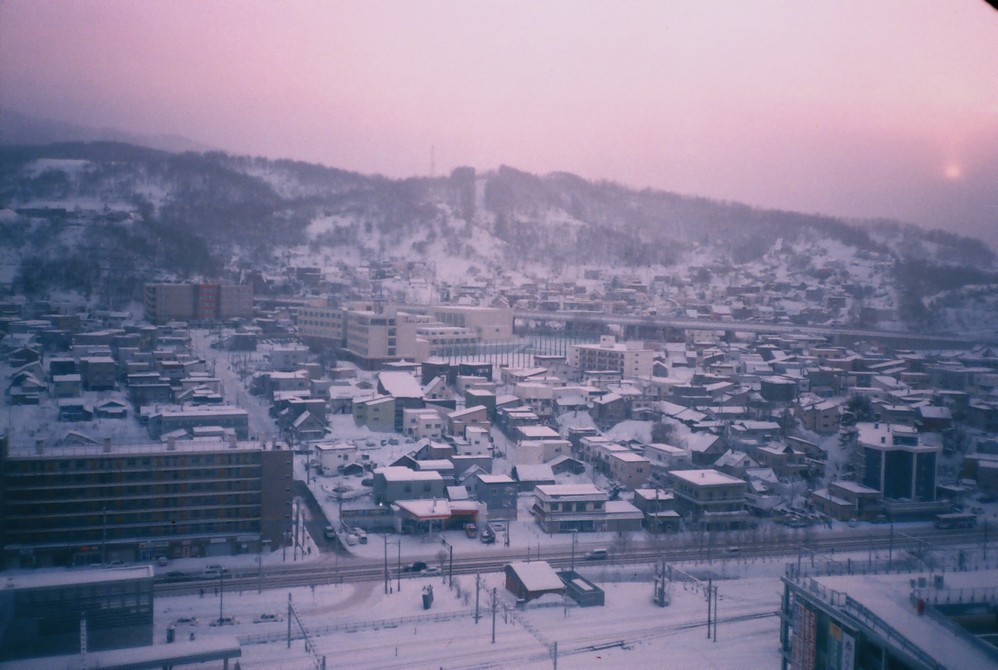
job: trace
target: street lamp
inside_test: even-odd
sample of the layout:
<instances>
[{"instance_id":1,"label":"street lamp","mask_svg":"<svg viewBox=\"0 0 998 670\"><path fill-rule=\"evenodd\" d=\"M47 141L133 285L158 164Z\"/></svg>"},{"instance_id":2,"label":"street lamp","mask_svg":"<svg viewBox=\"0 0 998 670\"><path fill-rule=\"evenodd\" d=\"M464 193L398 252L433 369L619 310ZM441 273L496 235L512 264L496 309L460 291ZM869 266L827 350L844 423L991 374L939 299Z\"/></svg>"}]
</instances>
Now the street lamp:
<instances>
[{"instance_id":1,"label":"street lamp","mask_svg":"<svg viewBox=\"0 0 998 670\"><path fill-rule=\"evenodd\" d=\"M576 540L577 542L577 529L572 528L572 539L571 562L571 571L574 572L575 566Z\"/></svg>"},{"instance_id":2,"label":"street lamp","mask_svg":"<svg viewBox=\"0 0 998 670\"><path fill-rule=\"evenodd\" d=\"M451 587L452 585L453 569L453 546L443 537L441 537L441 541L444 546L448 549L449 555L448 580L448 586Z\"/></svg>"}]
</instances>

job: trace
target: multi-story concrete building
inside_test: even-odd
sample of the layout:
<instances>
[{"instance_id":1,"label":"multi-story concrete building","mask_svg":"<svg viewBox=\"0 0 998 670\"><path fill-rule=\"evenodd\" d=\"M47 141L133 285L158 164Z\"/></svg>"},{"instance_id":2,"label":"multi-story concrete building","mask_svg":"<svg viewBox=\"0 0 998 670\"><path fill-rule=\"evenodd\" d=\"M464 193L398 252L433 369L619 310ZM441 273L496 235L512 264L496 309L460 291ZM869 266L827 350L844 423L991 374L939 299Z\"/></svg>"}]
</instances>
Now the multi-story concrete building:
<instances>
[{"instance_id":1,"label":"multi-story concrete building","mask_svg":"<svg viewBox=\"0 0 998 670\"><path fill-rule=\"evenodd\" d=\"M542 530L549 533L566 532L632 531L641 529L643 513L627 501L610 501L608 494L595 486L586 484L552 485L537 485L534 490L535 500L531 510Z\"/></svg>"},{"instance_id":2,"label":"multi-story concrete building","mask_svg":"<svg viewBox=\"0 0 998 670\"><path fill-rule=\"evenodd\" d=\"M610 371L619 372L622 378L627 379L651 375L655 351L647 348L640 342L617 343L615 336L601 336L599 344L587 344L573 345L570 349L570 363L578 369L588 371Z\"/></svg>"},{"instance_id":3,"label":"multi-story concrete building","mask_svg":"<svg viewBox=\"0 0 998 670\"><path fill-rule=\"evenodd\" d=\"M291 520L291 452L258 443L207 439L166 444L112 445L16 449L4 445L2 456L2 519L0 543L6 565L78 565L117 559L126 561L147 560L159 556L178 557L257 552L263 545L280 546Z\"/></svg>"},{"instance_id":4,"label":"multi-story concrete building","mask_svg":"<svg viewBox=\"0 0 998 670\"><path fill-rule=\"evenodd\" d=\"M79 654L81 638L81 619L86 620L86 643L88 652L152 645L154 639L153 566L148 565L112 570L78 570L58 572L27 572L7 577L5 587L0 593L0 663L19 660L27 666L24 659ZM50 667L55 667L56 661L49 658Z\"/></svg>"},{"instance_id":5,"label":"multi-story concrete building","mask_svg":"<svg viewBox=\"0 0 998 670\"><path fill-rule=\"evenodd\" d=\"M857 423L857 479L866 486L880 491L886 499L907 499L924 502L935 500L937 464L941 447L922 443L918 432L913 428L905 426L893 426L886 423Z\"/></svg>"},{"instance_id":6,"label":"multi-story concrete building","mask_svg":"<svg viewBox=\"0 0 998 670\"><path fill-rule=\"evenodd\" d=\"M747 525L750 520L746 507L745 497L748 482L712 469L691 470L671 471L669 475L675 496L677 510L700 528L715 530L738 528Z\"/></svg>"},{"instance_id":7,"label":"multi-story concrete building","mask_svg":"<svg viewBox=\"0 0 998 670\"><path fill-rule=\"evenodd\" d=\"M467 329L473 332L480 341L486 343L504 343L512 340L513 322L513 312L509 309L452 305L439 305L420 309L441 323Z\"/></svg>"},{"instance_id":8,"label":"multi-story concrete building","mask_svg":"<svg viewBox=\"0 0 998 670\"><path fill-rule=\"evenodd\" d=\"M965 572L947 571L945 575L903 574L810 577L793 574L783 578L784 587L780 615L781 668L853 668L860 670L887 668L902 670L935 670L941 668L992 668L998 665L998 653L984 635L994 635L993 617L983 617L977 613L994 611L997 605L995 588L982 586L997 583L998 575L995 571Z\"/></svg>"},{"instance_id":9,"label":"multi-story concrete building","mask_svg":"<svg viewBox=\"0 0 998 670\"><path fill-rule=\"evenodd\" d=\"M222 320L234 318L251 318L253 314L253 294L252 285L203 283L199 284L151 284L145 284L144 295L145 314L148 321L155 323L165 323L169 321L199 321Z\"/></svg>"}]
</instances>

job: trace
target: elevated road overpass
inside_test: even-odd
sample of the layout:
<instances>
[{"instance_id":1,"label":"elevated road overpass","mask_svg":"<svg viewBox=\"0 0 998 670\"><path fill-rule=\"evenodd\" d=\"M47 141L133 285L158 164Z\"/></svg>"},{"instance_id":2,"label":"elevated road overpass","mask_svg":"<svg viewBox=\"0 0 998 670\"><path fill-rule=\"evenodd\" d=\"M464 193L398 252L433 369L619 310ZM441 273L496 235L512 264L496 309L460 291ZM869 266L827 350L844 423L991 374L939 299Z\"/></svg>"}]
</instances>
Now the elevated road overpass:
<instances>
[{"instance_id":1,"label":"elevated road overpass","mask_svg":"<svg viewBox=\"0 0 998 670\"><path fill-rule=\"evenodd\" d=\"M967 349L979 344L998 344L998 339L976 340L953 335L935 335L905 331L891 331L828 326L815 326L765 322L704 319L565 311L557 312L513 309L515 329L518 321L522 325L530 322L541 324L553 322L583 326L606 326L615 325L641 333L696 330L707 331L740 332L760 334L798 335L828 338L834 343L844 343L866 341L902 348L925 349Z\"/></svg>"}]
</instances>

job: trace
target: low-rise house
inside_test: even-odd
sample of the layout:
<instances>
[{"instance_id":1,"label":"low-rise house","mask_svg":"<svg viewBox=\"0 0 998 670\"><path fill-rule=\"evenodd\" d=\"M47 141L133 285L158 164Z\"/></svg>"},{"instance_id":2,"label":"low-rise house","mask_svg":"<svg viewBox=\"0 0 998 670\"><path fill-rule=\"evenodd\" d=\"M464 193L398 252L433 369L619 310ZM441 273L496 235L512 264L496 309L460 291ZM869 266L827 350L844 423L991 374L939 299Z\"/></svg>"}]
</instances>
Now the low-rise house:
<instances>
[{"instance_id":1,"label":"low-rise house","mask_svg":"<svg viewBox=\"0 0 998 670\"><path fill-rule=\"evenodd\" d=\"M62 374L62 375L52 375L52 395L56 398L67 398L78 397L82 391L82 378L80 374Z\"/></svg>"},{"instance_id":2,"label":"low-rise house","mask_svg":"<svg viewBox=\"0 0 998 670\"><path fill-rule=\"evenodd\" d=\"M373 496L376 503L381 504L389 504L401 500L406 500L444 498L445 481L437 471L416 471L400 466L389 466L376 469L372 481Z\"/></svg>"},{"instance_id":3,"label":"low-rise house","mask_svg":"<svg viewBox=\"0 0 998 670\"><path fill-rule=\"evenodd\" d=\"M688 434L684 439L690 451L692 465L697 466L706 466L711 465L723 454L728 450L725 440L721 436L706 432Z\"/></svg>"},{"instance_id":4,"label":"low-rise house","mask_svg":"<svg viewBox=\"0 0 998 670\"><path fill-rule=\"evenodd\" d=\"M318 466L324 475L333 475L337 473L339 468L357 460L359 453L357 445L346 442L321 442L313 445L315 456Z\"/></svg>"},{"instance_id":5,"label":"low-rise house","mask_svg":"<svg viewBox=\"0 0 998 670\"><path fill-rule=\"evenodd\" d=\"M478 472L466 481L466 485L474 498L486 506L489 519L502 520L515 520L517 516L517 507L518 485L509 475L493 475L482 472Z\"/></svg>"},{"instance_id":6,"label":"low-rise house","mask_svg":"<svg viewBox=\"0 0 998 670\"><path fill-rule=\"evenodd\" d=\"M763 446L753 450L753 456L760 465L771 468L778 477L789 477L802 475L808 470L805 453L794 449L791 445Z\"/></svg>"},{"instance_id":7,"label":"low-rise house","mask_svg":"<svg viewBox=\"0 0 998 670\"><path fill-rule=\"evenodd\" d=\"M736 478L743 479L747 470L752 468L756 468L759 464L746 453L732 450L728 450L727 452L717 459L713 465L714 469Z\"/></svg>"},{"instance_id":8,"label":"low-rise house","mask_svg":"<svg viewBox=\"0 0 998 670\"><path fill-rule=\"evenodd\" d=\"M448 432L453 435L463 435L468 427L475 426L486 429L490 426L487 407L479 405L447 413Z\"/></svg>"},{"instance_id":9,"label":"low-rise house","mask_svg":"<svg viewBox=\"0 0 998 670\"><path fill-rule=\"evenodd\" d=\"M796 415L805 429L822 434L830 434L838 430L840 418L840 402L833 400L819 400L814 402L800 404L796 406Z\"/></svg>"},{"instance_id":10,"label":"low-rise house","mask_svg":"<svg viewBox=\"0 0 998 670\"><path fill-rule=\"evenodd\" d=\"M526 464L518 464L513 466L511 472L511 476L518 484L520 492L528 492L540 485L553 485L556 479L550 466L545 464L536 465Z\"/></svg>"},{"instance_id":11,"label":"low-rise house","mask_svg":"<svg viewBox=\"0 0 998 670\"><path fill-rule=\"evenodd\" d=\"M114 399L108 399L97 404L95 408L95 413L98 418L126 418L128 413L128 404Z\"/></svg>"},{"instance_id":12,"label":"low-rise house","mask_svg":"<svg viewBox=\"0 0 998 670\"><path fill-rule=\"evenodd\" d=\"M89 421L93 420L93 409L81 399L73 398L65 398L58 401L58 409L57 420L67 422L76 422Z\"/></svg>"},{"instance_id":13,"label":"low-rise house","mask_svg":"<svg viewBox=\"0 0 998 670\"><path fill-rule=\"evenodd\" d=\"M555 475L564 474L584 474L586 469L583 462L568 455L561 455L545 463L550 467Z\"/></svg>"},{"instance_id":14,"label":"low-rise house","mask_svg":"<svg viewBox=\"0 0 998 670\"><path fill-rule=\"evenodd\" d=\"M567 440L556 439L552 440L524 440L517 443L516 448L516 463L525 465L546 463L560 456L567 455L571 452L571 444Z\"/></svg>"},{"instance_id":15,"label":"low-rise house","mask_svg":"<svg viewBox=\"0 0 998 670\"><path fill-rule=\"evenodd\" d=\"M657 488L639 488L634 490L633 505L644 514L644 523L646 530L656 533L679 530L681 516L675 509L675 498L674 493Z\"/></svg>"},{"instance_id":16,"label":"low-rise house","mask_svg":"<svg viewBox=\"0 0 998 670\"><path fill-rule=\"evenodd\" d=\"M918 408L918 423L922 431L927 432L942 432L947 430L953 426L953 418L951 410L947 407L934 406L930 405L924 405Z\"/></svg>"},{"instance_id":17,"label":"low-rise house","mask_svg":"<svg viewBox=\"0 0 998 670\"><path fill-rule=\"evenodd\" d=\"M376 432L395 432L395 416L396 412L395 399L390 396L380 395L371 398L355 399L352 404L352 411L355 423L360 426L365 426Z\"/></svg>"},{"instance_id":18,"label":"low-rise house","mask_svg":"<svg viewBox=\"0 0 998 670\"><path fill-rule=\"evenodd\" d=\"M874 518L882 512L882 492L854 481L840 480L830 483L827 488L815 490L811 495L811 500L817 510L835 519L845 521L854 519L861 520L869 520Z\"/></svg>"},{"instance_id":19,"label":"low-rise house","mask_svg":"<svg viewBox=\"0 0 998 670\"><path fill-rule=\"evenodd\" d=\"M622 395L615 393L608 393L600 397L593 399L591 413L594 421L597 425L605 427L613 426L628 417L628 402Z\"/></svg>"},{"instance_id":20,"label":"low-rise house","mask_svg":"<svg viewBox=\"0 0 998 670\"><path fill-rule=\"evenodd\" d=\"M627 452L613 453L609 455L608 463L611 478L628 489L634 489L644 485L648 480L651 474L651 464L648 458L628 450Z\"/></svg>"},{"instance_id":21,"label":"low-rise house","mask_svg":"<svg viewBox=\"0 0 998 670\"><path fill-rule=\"evenodd\" d=\"M404 434L417 439L437 439L443 436L444 430L444 421L440 413L435 409L429 407L425 408L407 408L403 410Z\"/></svg>"},{"instance_id":22,"label":"low-rise house","mask_svg":"<svg viewBox=\"0 0 998 670\"><path fill-rule=\"evenodd\" d=\"M493 447L493 442L489 430L481 426L468 426L465 431L464 436L466 441L466 445L461 451L461 453L486 455L484 454L490 454Z\"/></svg>"},{"instance_id":23,"label":"low-rise house","mask_svg":"<svg viewBox=\"0 0 998 670\"><path fill-rule=\"evenodd\" d=\"M666 471L672 469L688 469L691 465L691 460L686 449L662 443L650 443L643 446L643 455L648 459L653 470L659 472Z\"/></svg>"},{"instance_id":24,"label":"low-rise house","mask_svg":"<svg viewBox=\"0 0 998 670\"><path fill-rule=\"evenodd\" d=\"M293 439L299 443L314 441L323 439L326 435L328 431L326 425L309 411L305 410L292 422L289 431Z\"/></svg>"}]
</instances>

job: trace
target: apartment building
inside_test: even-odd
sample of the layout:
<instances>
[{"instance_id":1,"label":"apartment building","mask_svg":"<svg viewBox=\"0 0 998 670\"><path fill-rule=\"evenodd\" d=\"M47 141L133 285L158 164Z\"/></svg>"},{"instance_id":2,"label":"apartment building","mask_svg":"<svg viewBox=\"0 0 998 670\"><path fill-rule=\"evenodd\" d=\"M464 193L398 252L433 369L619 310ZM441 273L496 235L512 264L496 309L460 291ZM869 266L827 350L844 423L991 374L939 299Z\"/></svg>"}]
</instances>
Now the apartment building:
<instances>
[{"instance_id":1,"label":"apartment building","mask_svg":"<svg viewBox=\"0 0 998 670\"><path fill-rule=\"evenodd\" d=\"M708 530L719 530L745 527L750 521L745 502L745 496L748 486L746 481L725 474L713 469L670 471L669 476L675 496L676 509L698 527Z\"/></svg>"},{"instance_id":2,"label":"apartment building","mask_svg":"<svg viewBox=\"0 0 998 670\"><path fill-rule=\"evenodd\" d=\"M253 291L251 285L235 284L195 283L161 284L150 283L144 286L144 303L146 319L153 323L160 324L172 321L199 321L222 320L234 318L251 318L253 314Z\"/></svg>"},{"instance_id":3,"label":"apartment building","mask_svg":"<svg viewBox=\"0 0 998 670\"><path fill-rule=\"evenodd\" d=\"M128 562L161 556L182 557L257 552L262 545L279 546L290 524L292 467L291 452L256 442L208 439L164 444L110 445L15 449L4 444L0 472L3 484L1 546L6 566L83 565L118 559Z\"/></svg>"},{"instance_id":4,"label":"apartment building","mask_svg":"<svg viewBox=\"0 0 998 670\"><path fill-rule=\"evenodd\" d=\"M599 344L587 344L573 345L570 349L570 363L578 369L588 371L611 371L619 373L624 380L651 375L655 351L644 347L644 343L638 342L617 343L615 336L601 336Z\"/></svg>"}]
</instances>

